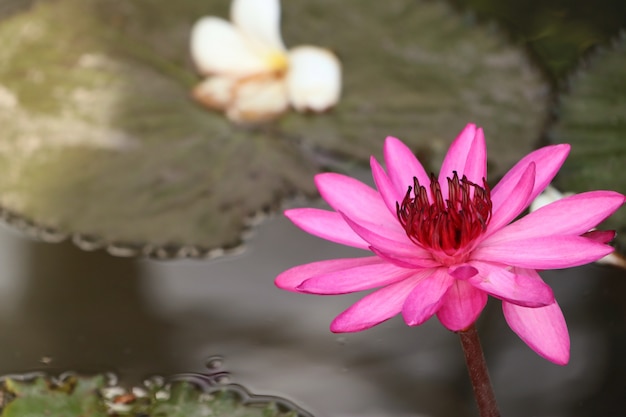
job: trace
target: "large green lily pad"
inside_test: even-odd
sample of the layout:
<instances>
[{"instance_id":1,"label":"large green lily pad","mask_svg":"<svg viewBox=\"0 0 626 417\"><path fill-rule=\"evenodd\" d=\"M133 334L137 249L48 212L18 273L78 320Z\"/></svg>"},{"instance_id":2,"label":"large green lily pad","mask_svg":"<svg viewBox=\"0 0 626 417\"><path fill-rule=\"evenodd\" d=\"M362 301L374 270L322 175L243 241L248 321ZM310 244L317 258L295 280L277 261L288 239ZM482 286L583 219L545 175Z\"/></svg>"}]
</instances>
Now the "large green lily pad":
<instances>
[{"instance_id":1,"label":"large green lily pad","mask_svg":"<svg viewBox=\"0 0 626 417\"><path fill-rule=\"evenodd\" d=\"M106 409L99 396L99 390L105 387L106 383L105 376L99 376L88 378L68 378L59 384L55 384L47 378L39 377L32 381L24 382L12 379L6 379L2 391L6 395L11 395L15 397L2 406L0 417L7 417L43 416L52 417L107 417Z\"/></svg>"},{"instance_id":2,"label":"large green lily pad","mask_svg":"<svg viewBox=\"0 0 626 417\"><path fill-rule=\"evenodd\" d=\"M529 47L555 79L560 79L576 67L582 55L589 53L593 48L607 43L624 25L624 7L619 1L601 1L593 3L593 12L590 12L589 3L580 1L542 0L508 1L496 0L451 0L455 4L470 9L482 19L495 19L503 24L515 38Z\"/></svg>"},{"instance_id":3,"label":"large green lily pad","mask_svg":"<svg viewBox=\"0 0 626 417\"><path fill-rule=\"evenodd\" d=\"M302 115L291 113L273 123L251 127L234 126L220 114L205 111L189 99L188 90L199 80L188 57L188 37L192 23L203 15L228 16L228 0L194 0L54 0L41 2L0 22L0 202L5 217L37 231L41 237L57 240L69 234L84 248L108 247L115 254L203 255L209 250L238 245L252 215L275 208L285 197L298 193L314 195L313 175L332 161L366 161L370 154L380 155L384 136L396 135L411 145L421 157L431 157L435 167L457 132L470 120L484 126L490 148L490 173L495 178L533 147L546 115L546 84L522 51L507 44L497 31L478 26L453 12L443 3L406 0L374 1L355 0L303 2L284 2L283 33L288 46L306 43L328 47L336 51L344 64L344 91L341 103L326 115Z\"/></svg>"},{"instance_id":4,"label":"large green lily pad","mask_svg":"<svg viewBox=\"0 0 626 417\"><path fill-rule=\"evenodd\" d=\"M611 46L601 51L591 58L570 78L567 92L561 95L557 122L550 132L550 139L555 143L570 143L572 147L571 153L564 165L558 178L558 185L562 190L580 192L601 189L608 189L626 193L626 170L624 165L626 158L626 35ZM622 207L601 226L604 228L615 229L619 232L617 238L622 248L626 249L626 208Z\"/></svg>"},{"instance_id":5,"label":"large green lily pad","mask_svg":"<svg viewBox=\"0 0 626 417\"><path fill-rule=\"evenodd\" d=\"M322 0L314 2L305 2L298 8L285 8L286 38L298 44L315 39L317 43L329 46L337 51L344 65L345 94L338 108L326 117L303 117L295 115L282 119L281 128L323 149L366 160L372 154L379 156L382 150L382 139L390 134L410 144L420 156L431 156L431 168L437 169L450 143L467 122L474 122L484 127L489 148L490 175L495 178L501 175L535 145L546 118L548 87L522 50L508 45L505 36L494 27L487 28L475 25L470 17L463 18L455 13L443 2L395 1Z\"/></svg>"},{"instance_id":6,"label":"large green lily pad","mask_svg":"<svg viewBox=\"0 0 626 417\"><path fill-rule=\"evenodd\" d=\"M237 384L228 384L218 385L179 380L164 384L149 384L145 387L134 387L129 389L111 384L112 380L108 375L99 374L91 376L68 375L57 380L43 375L32 378L4 378L0 383L0 417L102 417L111 416L185 417L310 417L310 415L293 404L279 397L257 396L249 394L247 390Z\"/></svg>"},{"instance_id":7,"label":"large green lily pad","mask_svg":"<svg viewBox=\"0 0 626 417\"><path fill-rule=\"evenodd\" d=\"M152 417L203 417L207 416L222 417L301 417L305 415L295 410L281 410L275 401L249 401L246 392L238 388L236 389L232 386L226 389L214 391L208 394L200 391L192 384L180 381L171 387L169 398L162 400L155 400L149 408L148 415Z\"/></svg>"}]
</instances>

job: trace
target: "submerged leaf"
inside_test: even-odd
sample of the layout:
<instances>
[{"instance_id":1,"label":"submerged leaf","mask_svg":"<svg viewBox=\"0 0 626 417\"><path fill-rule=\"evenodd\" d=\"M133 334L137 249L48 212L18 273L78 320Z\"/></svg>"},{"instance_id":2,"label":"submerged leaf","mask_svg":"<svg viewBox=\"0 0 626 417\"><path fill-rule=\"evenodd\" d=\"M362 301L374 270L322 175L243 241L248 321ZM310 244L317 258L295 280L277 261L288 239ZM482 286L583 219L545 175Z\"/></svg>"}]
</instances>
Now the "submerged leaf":
<instances>
[{"instance_id":1,"label":"submerged leaf","mask_svg":"<svg viewBox=\"0 0 626 417\"><path fill-rule=\"evenodd\" d=\"M601 51L594 57L570 79L569 91L561 96L557 122L550 132L550 140L555 143L566 142L572 144L572 150L562 169L558 179L560 189L576 192L581 192L596 189L610 189L626 194L626 171L624 165L626 158L626 78L623 73L626 68L626 34L621 39L605 50ZM626 209L622 208L608 219L600 228L617 229L617 238L622 248L626 248Z\"/></svg>"},{"instance_id":2,"label":"submerged leaf","mask_svg":"<svg viewBox=\"0 0 626 417\"><path fill-rule=\"evenodd\" d=\"M309 42L334 49L344 64L344 90L339 105L326 115L290 115L272 124L245 127L233 125L218 113L207 112L189 98L189 91L198 80L188 56L190 27L201 15L227 16L229 1L182 0L174 3L162 0L56 0L37 3L29 10L0 21L0 135L0 208L49 229L46 236L58 239L55 229L72 235L85 249L106 246L115 254L154 253L168 255L203 255L207 250L239 245L242 231L250 224L248 217L277 206L286 197L295 193L314 194L312 175L323 168L321 154L365 162L387 135L399 136L422 156L441 160L448 141L468 120L482 124L488 132L492 171L499 175L532 147L544 120L546 102L544 82L521 51L506 44L498 33L471 24L440 3L399 0L385 2L355 0L283 3L283 33L288 46Z\"/></svg>"}]
</instances>

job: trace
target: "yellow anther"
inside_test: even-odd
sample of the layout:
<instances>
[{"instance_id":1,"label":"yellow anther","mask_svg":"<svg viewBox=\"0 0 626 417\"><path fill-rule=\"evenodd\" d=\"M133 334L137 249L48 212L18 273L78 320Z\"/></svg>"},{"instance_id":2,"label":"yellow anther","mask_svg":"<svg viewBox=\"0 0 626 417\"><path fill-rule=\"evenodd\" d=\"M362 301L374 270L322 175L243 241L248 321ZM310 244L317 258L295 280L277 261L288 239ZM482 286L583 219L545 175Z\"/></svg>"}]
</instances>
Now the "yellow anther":
<instances>
[{"instance_id":1,"label":"yellow anther","mask_svg":"<svg viewBox=\"0 0 626 417\"><path fill-rule=\"evenodd\" d=\"M272 71L279 72L283 72L287 70L288 66L288 55L283 52L274 52L268 56L268 64Z\"/></svg>"}]
</instances>

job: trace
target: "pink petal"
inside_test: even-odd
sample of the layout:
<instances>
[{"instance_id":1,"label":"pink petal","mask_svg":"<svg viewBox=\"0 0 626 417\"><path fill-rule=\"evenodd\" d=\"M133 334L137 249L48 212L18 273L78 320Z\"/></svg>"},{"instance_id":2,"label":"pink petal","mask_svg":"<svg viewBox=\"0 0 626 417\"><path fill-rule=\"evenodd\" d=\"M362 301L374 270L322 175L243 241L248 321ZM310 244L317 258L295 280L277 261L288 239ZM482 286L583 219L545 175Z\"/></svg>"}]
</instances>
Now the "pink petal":
<instances>
[{"instance_id":1,"label":"pink petal","mask_svg":"<svg viewBox=\"0 0 626 417\"><path fill-rule=\"evenodd\" d=\"M487 175L487 152L483 129L477 127L474 138L469 151L465 165L461 173L471 181L482 186L482 181Z\"/></svg>"},{"instance_id":2,"label":"pink petal","mask_svg":"<svg viewBox=\"0 0 626 417\"><path fill-rule=\"evenodd\" d=\"M480 245L472 254L472 259L486 261L533 269L547 269L566 268L585 264L596 261L614 251L613 247L579 236L549 236L520 240L516 240L498 243L491 246Z\"/></svg>"},{"instance_id":3,"label":"pink petal","mask_svg":"<svg viewBox=\"0 0 626 417\"><path fill-rule=\"evenodd\" d=\"M408 295L402 308L402 312L405 322L410 326L415 326L423 324L426 321L439 309L443 301L443 296L453 283L455 279L447 273L445 269L439 268L429 277L418 282L413 289Z\"/></svg>"},{"instance_id":4,"label":"pink petal","mask_svg":"<svg viewBox=\"0 0 626 417\"><path fill-rule=\"evenodd\" d=\"M349 218L370 231L384 237L389 240L402 243L416 247L416 246L408 237L404 228L400 225L398 220L394 219L390 221L386 219L383 221L370 221L359 219ZM349 217L342 212L338 212L344 216L344 219Z\"/></svg>"},{"instance_id":5,"label":"pink petal","mask_svg":"<svg viewBox=\"0 0 626 417\"><path fill-rule=\"evenodd\" d=\"M330 330L336 333L361 331L372 327L391 318L401 312L405 299L417 283L432 274L432 270L425 270L417 273L411 277L393 284L389 285L366 296L336 317L331 324Z\"/></svg>"},{"instance_id":6,"label":"pink petal","mask_svg":"<svg viewBox=\"0 0 626 417\"><path fill-rule=\"evenodd\" d=\"M582 236L601 243L609 243L615 238L616 232L612 230L592 230L581 235Z\"/></svg>"},{"instance_id":7,"label":"pink petal","mask_svg":"<svg viewBox=\"0 0 626 417\"><path fill-rule=\"evenodd\" d=\"M370 160L370 164L374 181L380 194L388 209L392 214L397 216L397 209L396 204L402 202L404 195L399 193L387 175L382 167L372 155Z\"/></svg>"},{"instance_id":8,"label":"pink petal","mask_svg":"<svg viewBox=\"0 0 626 417\"><path fill-rule=\"evenodd\" d=\"M310 208L288 209L284 213L296 226L311 234L336 243L363 249L368 249L369 245L352 230L339 213L318 209Z\"/></svg>"},{"instance_id":9,"label":"pink petal","mask_svg":"<svg viewBox=\"0 0 626 417\"><path fill-rule=\"evenodd\" d=\"M344 175L333 173L323 173L315 176L315 182L320 193L323 198L330 206L336 210L344 213L351 218L357 220L366 220L372 222L379 222L387 224L390 227L404 231L398 221L396 217L391 215L379 193L369 186L353 178Z\"/></svg>"},{"instance_id":10,"label":"pink petal","mask_svg":"<svg viewBox=\"0 0 626 417\"><path fill-rule=\"evenodd\" d=\"M453 266L448 269L448 273L458 280L466 280L478 274L478 270L472 266L467 264L457 265Z\"/></svg>"},{"instance_id":11,"label":"pink petal","mask_svg":"<svg viewBox=\"0 0 626 417\"><path fill-rule=\"evenodd\" d=\"M285 271L278 275L275 280L275 285L282 289L290 291L298 291L297 288L300 284L311 277L323 274L340 271L361 266L379 264L385 262L377 257L366 257L362 258L348 258L327 260L296 266Z\"/></svg>"},{"instance_id":12,"label":"pink petal","mask_svg":"<svg viewBox=\"0 0 626 417\"><path fill-rule=\"evenodd\" d=\"M471 181L482 186L482 179L486 177L486 146L484 136L482 129L478 128L473 124L468 124L451 145L444 159L439 175L439 183L441 186L442 194L446 199L448 192L447 177L452 178L454 170L461 178L464 174Z\"/></svg>"},{"instance_id":13,"label":"pink petal","mask_svg":"<svg viewBox=\"0 0 626 417\"><path fill-rule=\"evenodd\" d=\"M376 225L368 224L360 224L345 215L344 220L354 232L373 247L383 252L399 259L407 259L407 261L414 259L427 259L431 258L430 252L413 243L405 234L401 236L395 235L390 235L384 230L374 230Z\"/></svg>"},{"instance_id":14,"label":"pink petal","mask_svg":"<svg viewBox=\"0 0 626 417\"><path fill-rule=\"evenodd\" d=\"M441 266L440 262L435 260L431 257L421 258L413 254L396 254L385 251L372 246L370 246L370 250L381 258L402 268L410 268L414 269L419 268L429 268Z\"/></svg>"},{"instance_id":15,"label":"pink petal","mask_svg":"<svg viewBox=\"0 0 626 417\"><path fill-rule=\"evenodd\" d=\"M473 266L480 272L468 280L469 283L479 289L500 299L516 304L528 307L536 307L548 305L554 302L554 296L551 289L534 270L527 269L523 269L516 270L505 265L496 265L484 262L476 262L469 262Z\"/></svg>"},{"instance_id":16,"label":"pink petal","mask_svg":"<svg viewBox=\"0 0 626 417\"><path fill-rule=\"evenodd\" d=\"M395 265L387 263L377 263L368 265L360 265L346 269L335 271L326 272L312 277L304 281L297 287L297 291L315 294L327 295L336 294L343 294L370 289L387 285L409 277L416 273L416 269L411 269L401 268Z\"/></svg>"},{"instance_id":17,"label":"pink petal","mask_svg":"<svg viewBox=\"0 0 626 417\"><path fill-rule=\"evenodd\" d=\"M536 171L536 166L532 161L522 173L515 187L511 189L511 195L508 196L507 203L493 208L492 213L492 217L487 227L487 231L484 235L485 238L496 232L515 218L529 205L529 197L533 190Z\"/></svg>"},{"instance_id":18,"label":"pink petal","mask_svg":"<svg viewBox=\"0 0 626 417\"><path fill-rule=\"evenodd\" d=\"M443 297L443 302L437 312L437 316L441 323L447 328L452 331L459 331L467 328L476 321L487 302L487 295L467 282L456 280Z\"/></svg>"},{"instance_id":19,"label":"pink petal","mask_svg":"<svg viewBox=\"0 0 626 417\"><path fill-rule=\"evenodd\" d=\"M561 199L538 209L512 224L496 232L484 241L484 245L491 245L500 242L554 235L579 235L588 231L597 225L622 206L625 198L622 194L610 191L593 191L574 195Z\"/></svg>"},{"instance_id":20,"label":"pink petal","mask_svg":"<svg viewBox=\"0 0 626 417\"><path fill-rule=\"evenodd\" d=\"M523 307L505 302L502 303L504 317L511 328L531 349L544 358L558 365L565 365L569 362L570 352L570 341L566 323L561 310L556 301L545 307L532 308Z\"/></svg>"},{"instance_id":21,"label":"pink petal","mask_svg":"<svg viewBox=\"0 0 626 417\"><path fill-rule=\"evenodd\" d=\"M387 137L384 146L384 156L389 178L401 200L406 193L409 186L413 186L414 182L412 178L416 177L421 185L426 186L430 183L430 179L422 165L417 159L412 151L403 143L399 140L393 137Z\"/></svg>"},{"instance_id":22,"label":"pink petal","mask_svg":"<svg viewBox=\"0 0 626 417\"><path fill-rule=\"evenodd\" d=\"M564 162L570 150L570 145L566 144L559 144L541 148L527 155L523 158L510 170L505 175L492 190L491 197L494 211L500 208L501 205L508 204L508 199L514 191L516 185L530 163L534 162L536 166L536 174L533 189L528 199L529 202L535 199L539 193L541 193L552 180Z\"/></svg>"}]
</instances>

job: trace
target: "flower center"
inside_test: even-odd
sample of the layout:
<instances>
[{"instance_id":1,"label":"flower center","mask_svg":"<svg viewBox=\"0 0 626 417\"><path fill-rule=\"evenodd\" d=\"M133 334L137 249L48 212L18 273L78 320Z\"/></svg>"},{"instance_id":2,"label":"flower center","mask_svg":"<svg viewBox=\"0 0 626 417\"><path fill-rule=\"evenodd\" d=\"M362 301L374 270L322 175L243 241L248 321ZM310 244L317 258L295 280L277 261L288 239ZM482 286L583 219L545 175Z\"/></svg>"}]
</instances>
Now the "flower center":
<instances>
[{"instance_id":1,"label":"flower center","mask_svg":"<svg viewBox=\"0 0 626 417\"><path fill-rule=\"evenodd\" d=\"M287 71L289 64L288 55L281 51L275 51L268 55L266 59L269 67L272 72L276 73L283 74Z\"/></svg>"},{"instance_id":2,"label":"flower center","mask_svg":"<svg viewBox=\"0 0 626 417\"><path fill-rule=\"evenodd\" d=\"M406 195L401 203L396 203L397 217L404 228L408 237L414 242L426 248L449 255L453 255L464 249L475 239L483 233L491 218L492 210L492 205L489 188L484 177L482 187L470 181L464 176L459 180L456 170L452 178L447 177L448 185L448 199L444 200L439 182L433 173L430 177L430 193L434 202L430 201L426 188L414 177L414 187L409 186Z\"/></svg>"}]
</instances>

